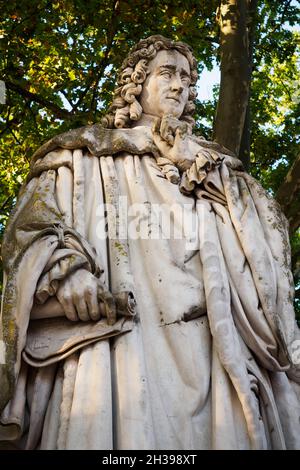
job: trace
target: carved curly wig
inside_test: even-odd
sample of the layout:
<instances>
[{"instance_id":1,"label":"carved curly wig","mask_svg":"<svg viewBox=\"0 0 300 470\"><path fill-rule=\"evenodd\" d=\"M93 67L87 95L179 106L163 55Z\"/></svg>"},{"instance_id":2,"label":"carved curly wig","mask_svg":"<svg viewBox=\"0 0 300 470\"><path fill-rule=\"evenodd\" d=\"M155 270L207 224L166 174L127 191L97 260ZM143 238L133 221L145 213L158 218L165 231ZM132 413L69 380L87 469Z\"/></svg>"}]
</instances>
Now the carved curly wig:
<instances>
[{"instance_id":1,"label":"carved curly wig","mask_svg":"<svg viewBox=\"0 0 300 470\"><path fill-rule=\"evenodd\" d=\"M112 104L102 121L103 126L109 128L119 128L130 127L132 122L140 119L142 112L142 108L138 100L138 98L142 91L142 85L149 73L148 64L156 55L159 50L176 50L186 57L189 63L191 72L191 81L189 93L189 99L184 109L181 119L193 126L194 124L193 114L195 109L194 101L196 97L196 92L194 86L198 78L197 69L197 63L190 47L182 42L176 42L159 35L154 35L139 41L133 48L122 64L120 72L118 76L117 83Z\"/></svg>"}]
</instances>

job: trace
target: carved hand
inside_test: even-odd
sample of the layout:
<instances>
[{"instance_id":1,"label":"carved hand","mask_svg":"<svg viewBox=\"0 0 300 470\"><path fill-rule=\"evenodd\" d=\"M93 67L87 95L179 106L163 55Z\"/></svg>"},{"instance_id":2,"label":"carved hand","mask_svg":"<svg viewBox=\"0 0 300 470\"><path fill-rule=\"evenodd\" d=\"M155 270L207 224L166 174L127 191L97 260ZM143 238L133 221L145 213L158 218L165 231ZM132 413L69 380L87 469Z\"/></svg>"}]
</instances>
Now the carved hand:
<instances>
[{"instance_id":1,"label":"carved hand","mask_svg":"<svg viewBox=\"0 0 300 470\"><path fill-rule=\"evenodd\" d=\"M57 298L64 310L66 317L72 321L87 321L92 320L97 321L103 316L108 316L107 320L109 324L113 324L115 321L115 310L111 313L105 306L103 299L106 298L112 299L111 295L104 286L101 281L88 271L84 269L79 269L68 276L61 284L56 294Z\"/></svg>"},{"instance_id":2,"label":"carved hand","mask_svg":"<svg viewBox=\"0 0 300 470\"><path fill-rule=\"evenodd\" d=\"M162 156L168 159L174 163L183 171L189 168L195 159L197 153L191 144L190 140L188 137L191 133L190 128L186 122L181 121L170 115L166 115L161 119L157 119L152 129L152 131L154 142L158 148Z\"/></svg>"}]
</instances>

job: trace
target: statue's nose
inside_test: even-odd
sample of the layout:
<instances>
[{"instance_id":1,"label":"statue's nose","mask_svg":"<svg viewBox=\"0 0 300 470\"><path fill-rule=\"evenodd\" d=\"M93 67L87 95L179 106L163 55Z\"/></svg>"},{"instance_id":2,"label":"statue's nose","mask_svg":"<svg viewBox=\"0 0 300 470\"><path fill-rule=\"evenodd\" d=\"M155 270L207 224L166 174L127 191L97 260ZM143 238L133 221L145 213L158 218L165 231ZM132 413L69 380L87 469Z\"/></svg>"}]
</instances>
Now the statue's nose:
<instances>
[{"instance_id":1,"label":"statue's nose","mask_svg":"<svg viewBox=\"0 0 300 470\"><path fill-rule=\"evenodd\" d=\"M171 88L173 91L177 91L178 93L182 93L183 89L183 88L180 75L179 74L174 76L171 84Z\"/></svg>"}]
</instances>

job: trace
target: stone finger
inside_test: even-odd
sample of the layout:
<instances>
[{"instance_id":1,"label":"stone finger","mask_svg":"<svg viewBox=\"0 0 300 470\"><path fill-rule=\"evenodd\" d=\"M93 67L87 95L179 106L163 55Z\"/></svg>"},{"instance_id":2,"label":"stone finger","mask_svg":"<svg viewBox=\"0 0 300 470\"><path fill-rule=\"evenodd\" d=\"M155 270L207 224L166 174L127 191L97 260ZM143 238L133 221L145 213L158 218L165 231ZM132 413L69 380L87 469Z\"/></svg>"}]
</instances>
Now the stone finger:
<instances>
[{"instance_id":1,"label":"stone finger","mask_svg":"<svg viewBox=\"0 0 300 470\"><path fill-rule=\"evenodd\" d=\"M97 321L101 318L101 313L100 306L98 302L97 293L98 292L94 291L87 296L86 300L89 316L92 320Z\"/></svg>"},{"instance_id":2,"label":"stone finger","mask_svg":"<svg viewBox=\"0 0 300 470\"><path fill-rule=\"evenodd\" d=\"M70 320L75 322L80 320L78 316L74 305L72 300L68 301L68 300L62 303L61 303L63 307L66 317Z\"/></svg>"},{"instance_id":3,"label":"stone finger","mask_svg":"<svg viewBox=\"0 0 300 470\"><path fill-rule=\"evenodd\" d=\"M78 316L81 321L89 321L90 319L87 306L86 301L84 298L80 298L78 299L77 299L76 303L75 303Z\"/></svg>"},{"instance_id":4,"label":"stone finger","mask_svg":"<svg viewBox=\"0 0 300 470\"><path fill-rule=\"evenodd\" d=\"M69 320L74 321L74 322L79 320L73 301L68 283L65 283L65 285L61 287L58 291L56 296L63 309L66 316Z\"/></svg>"}]
</instances>

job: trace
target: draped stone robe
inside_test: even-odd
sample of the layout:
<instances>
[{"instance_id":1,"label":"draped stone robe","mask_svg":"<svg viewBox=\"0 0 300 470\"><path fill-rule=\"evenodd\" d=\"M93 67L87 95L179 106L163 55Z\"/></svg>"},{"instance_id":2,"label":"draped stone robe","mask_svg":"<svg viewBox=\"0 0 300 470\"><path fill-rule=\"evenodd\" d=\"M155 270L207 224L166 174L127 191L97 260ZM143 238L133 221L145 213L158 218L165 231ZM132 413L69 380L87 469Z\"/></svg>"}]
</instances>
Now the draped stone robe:
<instances>
[{"instance_id":1,"label":"draped stone robe","mask_svg":"<svg viewBox=\"0 0 300 470\"><path fill-rule=\"evenodd\" d=\"M178 170L157 152L147 128L108 130L93 126L55 138L43 147L34 158L27 185L23 189L7 229L3 247L5 275L4 298L2 308L2 338L6 346L6 355L1 368L1 413L0 440L30 449L280 449L300 447L300 418L299 370L293 362L293 347L299 335L292 307L293 292L286 221L276 204L253 178L243 172L239 160L217 151L214 144L190 136L200 147L192 168L179 177ZM82 266L100 277L114 294L125 291L133 292L136 302L135 320L121 318L105 337L89 336L81 332L82 321L75 324L64 318L44 319L54 308L55 294L61 280ZM52 352L61 331L68 342L71 328L86 341L86 337L94 339L76 347ZM39 363L30 361L30 346L38 352L52 348L51 353ZM127 236L116 229L115 223L121 219L127 221L136 236ZM163 221L169 220L171 236L160 218L149 217L149 208L160 207ZM45 336L35 336L34 327L41 331L46 330ZM142 209L142 214L130 213L131 207ZM109 240L102 236L108 224ZM33 313L40 310L39 319L33 319ZM168 210L175 207L171 218Z\"/></svg>"}]
</instances>

